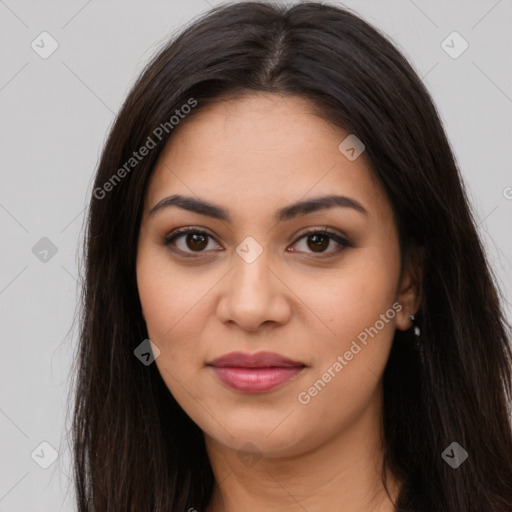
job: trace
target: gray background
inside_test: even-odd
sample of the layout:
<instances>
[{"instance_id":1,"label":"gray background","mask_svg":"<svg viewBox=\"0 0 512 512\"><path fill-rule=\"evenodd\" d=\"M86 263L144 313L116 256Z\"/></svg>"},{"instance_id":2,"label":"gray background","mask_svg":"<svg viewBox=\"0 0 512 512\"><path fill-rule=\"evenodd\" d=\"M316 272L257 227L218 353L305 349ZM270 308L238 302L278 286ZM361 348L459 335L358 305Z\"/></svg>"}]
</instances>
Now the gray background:
<instances>
[{"instance_id":1,"label":"gray background","mask_svg":"<svg viewBox=\"0 0 512 512\"><path fill-rule=\"evenodd\" d=\"M2 346L0 365L0 512L74 511L73 490L70 486L70 452L66 432L70 419L66 416L71 364L78 334L72 325L77 300L79 240L82 234L85 208L92 189L92 179L108 128L142 66L167 38L195 16L221 1L210 0L143 1L53 1L0 0L1 63L0 67L1 161L0 221L2 244L0 271L0 294ZM344 3L391 36L412 63L436 102L467 186L491 263L507 298L506 311L511 320L512 190L510 121L512 114L512 0L449 1L392 0L354 1ZM441 44L455 30L470 44L458 58L451 58ZM41 44L39 35L46 30L58 43L58 49L45 60L30 47L33 41L49 49L49 40ZM44 470L39 464L51 463L51 449L40 443L47 442L59 453L56 461ZM45 237L57 248L56 254L37 253L49 245ZM461 48L460 41L447 39L454 52Z\"/></svg>"}]
</instances>

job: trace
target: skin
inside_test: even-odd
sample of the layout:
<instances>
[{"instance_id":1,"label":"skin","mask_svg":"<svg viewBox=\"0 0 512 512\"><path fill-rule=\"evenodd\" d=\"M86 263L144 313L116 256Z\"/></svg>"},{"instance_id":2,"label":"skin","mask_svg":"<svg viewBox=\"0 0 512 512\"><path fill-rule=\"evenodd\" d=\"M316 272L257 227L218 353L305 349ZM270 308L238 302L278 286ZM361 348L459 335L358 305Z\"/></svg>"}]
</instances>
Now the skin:
<instances>
[{"instance_id":1,"label":"skin","mask_svg":"<svg viewBox=\"0 0 512 512\"><path fill-rule=\"evenodd\" d=\"M143 314L151 341L161 350L155 362L168 388L185 411L203 431L216 483L208 512L307 510L311 512L330 510L335 502L337 511L394 511L380 478L382 455L382 377L396 329L411 329L409 314L417 311L420 300L415 270L406 268L401 283L398 232L389 201L362 154L352 162L337 148L348 134L314 114L312 105L302 98L268 94L255 94L215 102L178 126L157 163L147 189L138 245L137 280ZM275 352L308 365L299 375L276 390L252 395L225 386L205 363L232 351L258 352L263 350ZM377 322L396 301L403 307L362 348L307 404L299 403L298 394L307 390L346 352L360 333ZM334 207L276 223L273 211L295 202L329 194L347 195L364 205L367 215L350 208ZM230 211L231 223L176 207L164 208L150 216L148 211L162 199L175 193L208 200ZM305 229L327 227L337 231L353 245L337 253L338 244L333 239L322 239L321 248L316 250L311 236L303 237ZM195 241L184 235L174 242L175 253L160 242L176 228L191 226L203 228L213 237ZM255 239L264 252L249 264L235 250L248 235ZM395 500L400 483L390 474L389 490ZM180 249L197 258L179 255Z\"/></svg>"}]
</instances>

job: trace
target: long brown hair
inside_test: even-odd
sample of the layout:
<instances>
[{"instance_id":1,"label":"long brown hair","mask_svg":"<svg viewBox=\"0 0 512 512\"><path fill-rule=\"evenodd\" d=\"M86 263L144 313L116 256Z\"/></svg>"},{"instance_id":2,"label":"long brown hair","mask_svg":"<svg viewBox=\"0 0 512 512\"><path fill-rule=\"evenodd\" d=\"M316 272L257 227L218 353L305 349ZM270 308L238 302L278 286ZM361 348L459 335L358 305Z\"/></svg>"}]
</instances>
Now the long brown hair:
<instances>
[{"instance_id":1,"label":"long brown hair","mask_svg":"<svg viewBox=\"0 0 512 512\"><path fill-rule=\"evenodd\" d=\"M409 63L386 36L347 9L308 1L289 7L258 2L239 2L216 7L196 20L158 52L132 88L108 136L96 174L84 239L84 261L79 340L74 387L73 447L76 496L79 512L158 512L204 510L209 501L214 481L201 432L172 397L154 364L146 366L134 356L134 349L148 336L139 301L135 269L137 241L146 186L159 154L175 128L171 119L179 109L181 124L219 96L262 91L308 98L324 118L361 139L373 171L385 189L397 218L403 262L420 253L423 262L422 301L415 321L421 329L423 350L413 350L413 332L397 331L384 376L384 409L385 457L382 480L389 469L404 482L396 506L397 510L439 512L510 512L512 508L512 432L509 415L512 383L510 329L503 312L497 283L488 264L458 168L438 114L427 91ZM470 456L455 470L440 455L454 441ZM152 146L143 158L131 160L143 145Z\"/></svg>"}]
</instances>

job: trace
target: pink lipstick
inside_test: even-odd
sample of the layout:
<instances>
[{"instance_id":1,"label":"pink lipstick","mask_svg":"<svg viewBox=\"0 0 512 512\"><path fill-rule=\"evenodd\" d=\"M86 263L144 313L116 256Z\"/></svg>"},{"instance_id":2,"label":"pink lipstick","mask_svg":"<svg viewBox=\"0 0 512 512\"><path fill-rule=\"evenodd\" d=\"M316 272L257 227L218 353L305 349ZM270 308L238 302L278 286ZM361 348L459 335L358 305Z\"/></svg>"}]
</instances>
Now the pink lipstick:
<instances>
[{"instance_id":1,"label":"pink lipstick","mask_svg":"<svg viewBox=\"0 0 512 512\"><path fill-rule=\"evenodd\" d=\"M207 363L223 383L236 390L251 393L259 393L269 391L277 388L293 379L307 366L303 363L293 360L272 352L261 352L253 354L238 352L232 352Z\"/></svg>"}]
</instances>

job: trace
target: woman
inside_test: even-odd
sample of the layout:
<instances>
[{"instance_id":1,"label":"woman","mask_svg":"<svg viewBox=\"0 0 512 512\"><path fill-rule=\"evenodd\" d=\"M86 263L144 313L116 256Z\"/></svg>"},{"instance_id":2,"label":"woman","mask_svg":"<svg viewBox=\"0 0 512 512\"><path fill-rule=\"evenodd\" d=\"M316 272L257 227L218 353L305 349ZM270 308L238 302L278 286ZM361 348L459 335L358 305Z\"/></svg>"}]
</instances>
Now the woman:
<instances>
[{"instance_id":1,"label":"woman","mask_svg":"<svg viewBox=\"0 0 512 512\"><path fill-rule=\"evenodd\" d=\"M108 137L96 176L87 225L85 275L73 429L78 511L223 511L244 510L429 511L510 511L512 507L511 356L508 328L459 172L438 115L426 89L409 64L386 37L347 9L310 2L287 7L262 3L242 2L216 8L195 22L159 52L134 85Z\"/></svg>"}]
</instances>

